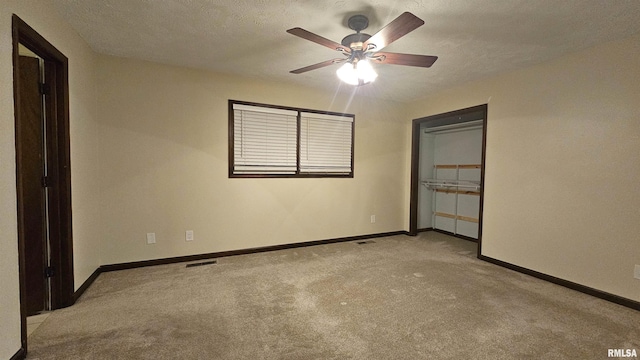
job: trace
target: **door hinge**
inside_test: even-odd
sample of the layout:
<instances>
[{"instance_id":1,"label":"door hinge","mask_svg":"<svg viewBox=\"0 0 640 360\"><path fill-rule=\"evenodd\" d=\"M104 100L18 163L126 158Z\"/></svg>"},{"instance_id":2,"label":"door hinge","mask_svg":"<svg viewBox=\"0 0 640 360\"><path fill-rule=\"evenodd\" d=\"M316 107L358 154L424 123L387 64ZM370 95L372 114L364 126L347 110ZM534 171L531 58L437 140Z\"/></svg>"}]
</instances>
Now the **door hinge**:
<instances>
[{"instance_id":1,"label":"door hinge","mask_svg":"<svg viewBox=\"0 0 640 360\"><path fill-rule=\"evenodd\" d=\"M55 276L55 268L50 266L45 268L45 278L50 278Z\"/></svg>"},{"instance_id":2,"label":"door hinge","mask_svg":"<svg viewBox=\"0 0 640 360\"><path fill-rule=\"evenodd\" d=\"M46 83L40 83L39 86L40 94L43 95L49 95L50 93L50 85Z\"/></svg>"},{"instance_id":3,"label":"door hinge","mask_svg":"<svg viewBox=\"0 0 640 360\"><path fill-rule=\"evenodd\" d=\"M43 176L42 179L42 187L51 187L52 185L52 181L51 177L47 176Z\"/></svg>"}]
</instances>

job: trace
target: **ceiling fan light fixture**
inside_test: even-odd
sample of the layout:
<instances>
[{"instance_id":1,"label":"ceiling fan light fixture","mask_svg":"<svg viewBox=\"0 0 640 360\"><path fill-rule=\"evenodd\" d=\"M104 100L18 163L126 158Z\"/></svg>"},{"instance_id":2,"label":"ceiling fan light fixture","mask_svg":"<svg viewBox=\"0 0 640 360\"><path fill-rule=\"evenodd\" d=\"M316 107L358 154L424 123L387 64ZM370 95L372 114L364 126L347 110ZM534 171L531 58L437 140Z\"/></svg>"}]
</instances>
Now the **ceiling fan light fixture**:
<instances>
[{"instance_id":1,"label":"ceiling fan light fixture","mask_svg":"<svg viewBox=\"0 0 640 360\"><path fill-rule=\"evenodd\" d=\"M355 62L348 62L341 66L336 72L339 79L344 82L351 85L363 85L372 82L376 79L378 75L373 68L370 63L366 60L362 60Z\"/></svg>"},{"instance_id":2,"label":"ceiling fan light fixture","mask_svg":"<svg viewBox=\"0 0 640 360\"><path fill-rule=\"evenodd\" d=\"M377 74L368 60L362 60L357 63L356 69L358 76L358 78L362 80L365 84L372 82L377 78L378 74Z\"/></svg>"},{"instance_id":3,"label":"ceiling fan light fixture","mask_svg":"<svg viewBox=\"0 0 640 360\"><path fill-rule=\"evenodd\" d=\"M359 83L357 70L355 68L356 65L350 62L347 62L341 66L336 72L339 79L344 82L351 85L358 85Z\"/></svg>"}]
</instances>

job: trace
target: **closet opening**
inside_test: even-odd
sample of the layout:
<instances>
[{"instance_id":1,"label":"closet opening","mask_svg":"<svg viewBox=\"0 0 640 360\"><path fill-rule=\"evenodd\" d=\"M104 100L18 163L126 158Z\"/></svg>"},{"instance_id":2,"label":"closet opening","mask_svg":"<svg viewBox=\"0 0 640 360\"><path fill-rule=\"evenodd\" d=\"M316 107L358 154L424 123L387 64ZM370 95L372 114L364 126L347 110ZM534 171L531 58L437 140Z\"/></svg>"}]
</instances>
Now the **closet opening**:
<instances>
[{"instance_id":1,"label":"closet opening","mask_svg":"<svg viewBox=\"0 0 640 360\"><path fill-rule=\"evenodd\" d=\"M412 120L412 158L410 216L410 235L414 236L423 231L437 231L478 243L478 256L481 252L482 216L485 147L487 104Z\"/></svg>"}]
</instances>

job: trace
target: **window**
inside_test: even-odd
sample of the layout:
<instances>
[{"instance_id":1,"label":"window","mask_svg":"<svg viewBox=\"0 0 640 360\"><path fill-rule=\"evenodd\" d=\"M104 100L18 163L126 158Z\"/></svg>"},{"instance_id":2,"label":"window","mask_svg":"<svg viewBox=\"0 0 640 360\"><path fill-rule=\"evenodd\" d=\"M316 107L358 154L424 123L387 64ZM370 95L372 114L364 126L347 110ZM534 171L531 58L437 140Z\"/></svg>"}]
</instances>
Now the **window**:
<instances>
[{"instance_id":1,"label":"window","mask_svg":"<svg viewBox=\"0 0 640 360\"><path fill-rule=\"evenodd\" d=\"M229 134L230 138L229 177L353 177L353 151L354 115L251 103L229 100Z\"/></svg>"},{"instance_id":2,"label":"window","mask_svg":"<svg viewBox=\"0 0 640 360\"><path fill-rule=\"evenodd\" d=\"M234 158L234 174L268 174L272 173L281 174L295 174L297 167L296 153L297 149L297 112L293 111L234 104L234 126L233 136Z\"/></svg>"},{"instance_id":3,"label":"window","mask_svg":"<svg viewBox=\"0 0 640 360\"><path fill-rule=\"evenodd\" d=\"M351 173L351 157L353 117L348 117L301 112L300 131L300 173Z\"/></svg>"}]
</instances>

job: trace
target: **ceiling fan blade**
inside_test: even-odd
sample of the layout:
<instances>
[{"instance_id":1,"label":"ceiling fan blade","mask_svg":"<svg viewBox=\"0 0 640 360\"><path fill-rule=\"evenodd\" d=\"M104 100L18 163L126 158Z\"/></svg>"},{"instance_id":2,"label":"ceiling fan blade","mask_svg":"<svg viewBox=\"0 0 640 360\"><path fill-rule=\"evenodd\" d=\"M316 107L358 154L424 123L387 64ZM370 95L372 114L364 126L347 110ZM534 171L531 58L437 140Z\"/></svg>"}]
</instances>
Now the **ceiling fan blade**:
<instances>
[{"instance_id":1,"label":"ceiling fan blade","mask_svg":"<svg viewBox=\"0 0 640 360\"><path fill-rule=\"evenodd\" d=\"M388 52L375 52L372 59L381 63L386 64L391 64L411 66L424 67L430 67L439 58L436 56L405 54Z\"/></svg>"},{"instance_id":2,"label":"ceiling fan blade","mask_svg":"<svg viewBox=\"0 0 640 360\"><path fill-rule=\"evenodd\" d=\"M340 63L345 61L348 59L332 59L330 60L324 61L319 63L308 66L294 70L290 71L290 73L297 74L298 74L306 72L324 67L337 63Z\"/></svg>"},{"instance_id":3,"label":"ceiling fan blade","mask_svg":"<svg viewBox=\"0 0 640 360\"><path fill-rule=\"evenodd\" d=\"M363 47L365 50L369 44L374 44L376 50L380 50L396 40L423 25L424 21L409 12L405 12L398 17L364 42Z\"/></svg>"},{"instance_id":4,"label":"ceiling fan blade","mask_svg":"<svg viewBox=\"0 0 640 360\"><path fill-rule=\"evenodd\" d=\"M287 30L288 34L289 33L307 40L311 41L329 48L333 50L340 51L344 53L350 54L351 50L347 47L335 42L325 38L298 27L297 27Z\"/></svg>"}]
</instances>

